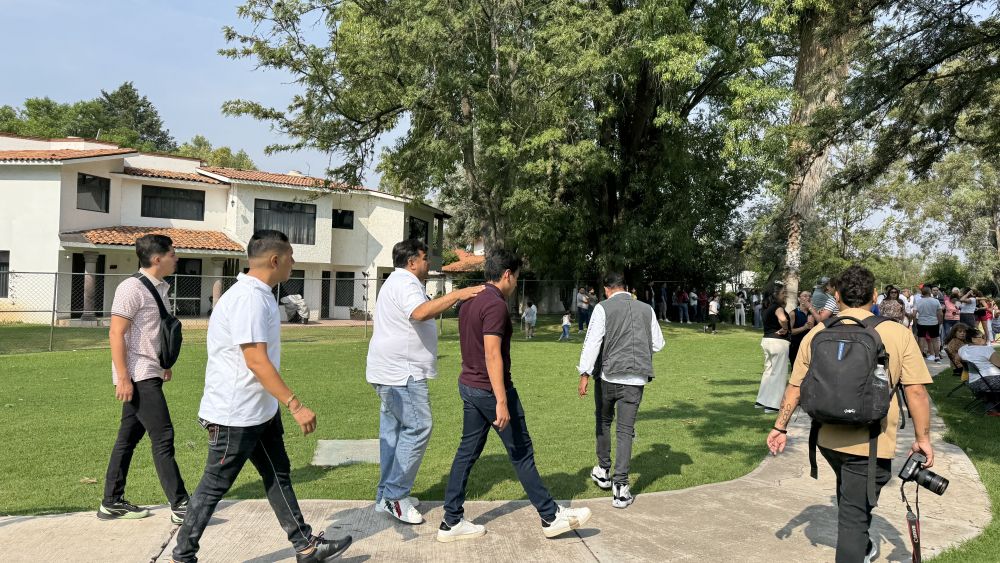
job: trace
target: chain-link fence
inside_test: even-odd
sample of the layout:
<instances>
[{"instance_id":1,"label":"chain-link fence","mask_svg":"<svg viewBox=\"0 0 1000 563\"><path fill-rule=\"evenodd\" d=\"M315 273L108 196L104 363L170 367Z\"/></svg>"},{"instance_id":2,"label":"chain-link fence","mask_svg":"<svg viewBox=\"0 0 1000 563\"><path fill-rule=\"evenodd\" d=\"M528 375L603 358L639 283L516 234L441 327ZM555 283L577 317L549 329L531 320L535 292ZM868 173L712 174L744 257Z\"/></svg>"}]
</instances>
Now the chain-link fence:
<instances>
[{"instance_id":1,"label":"chain-link fence","mask_svg":"<svg viewBox=\"0 0 1000 563\"><path fill-rule=\"evenodd\" d=\"M0 272L0 354L106 347L115 292L121 282L134 274ZM307 277L302 270L295 270L290 279L273 288L288 340L308 341L326 337L368 339L371 334L378 293L389 272L381 272L378 278L357 277L353 272L323 272L322 277ZM518 331L526 334L529 303L535 306L537 327L559 336L564 315L569 314L573 331L586 327L587 313L579 308L584 301L588 310L603 298L603 290L581 280L539 280L523 275L508 299L511 316ZM170 288L165 304L168 310L180 318L185 330L185 342L203 342L213 304L237 281L235 276L178 275L166 278ZM662 299L675 289L676 282L655 282L635 289L636 298L652 303L659 316L675 320L680 310ZM434 298L460 288L485 283L474 274L452 276L432 276L426 283L427 296ZM456 336L458 309L456 305L437 319L441 336Z\"/></svg>"}]
</instances>

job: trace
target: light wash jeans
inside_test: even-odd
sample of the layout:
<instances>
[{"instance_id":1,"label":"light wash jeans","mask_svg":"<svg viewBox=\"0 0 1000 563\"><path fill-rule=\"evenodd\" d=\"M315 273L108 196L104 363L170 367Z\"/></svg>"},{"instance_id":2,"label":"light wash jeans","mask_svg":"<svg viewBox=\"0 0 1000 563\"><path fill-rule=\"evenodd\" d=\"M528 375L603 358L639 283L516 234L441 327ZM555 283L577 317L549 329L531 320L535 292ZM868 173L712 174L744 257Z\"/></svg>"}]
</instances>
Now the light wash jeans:
<instances>
[{"instance_id":1,"label":"light wash jeans","mask_svg":"<svg viewBox=\"0 0 1000 563\"><path fill-rule=\"evenodd\" d=\"M409 496L431 435L432 423L427 380L416 380L411 376L403 386L372 384L381 400L380 415L380 478L375 499L401 500Z\"/></svg>"}]
</instances>

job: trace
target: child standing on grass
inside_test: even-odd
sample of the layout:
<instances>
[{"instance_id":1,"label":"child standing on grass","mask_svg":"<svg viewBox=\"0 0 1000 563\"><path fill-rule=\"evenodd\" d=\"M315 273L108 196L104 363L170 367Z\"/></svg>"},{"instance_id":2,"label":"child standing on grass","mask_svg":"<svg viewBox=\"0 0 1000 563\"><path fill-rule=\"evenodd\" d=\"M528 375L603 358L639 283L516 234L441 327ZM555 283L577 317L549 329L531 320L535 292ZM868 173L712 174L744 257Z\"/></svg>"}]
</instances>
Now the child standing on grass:
<instances>
[{"instance_id":1,"label":"child standing on grass","mask_svg":"<svg viewBox=\"0 0 1000 563\"><path fill-rule=\"evenodd\" d=\"M572 322L571 315L569 311L565 311L562 320L562 333L558 341L564 341L562 340L570 341L570 329Z\"/></svg>"}]
</instances>

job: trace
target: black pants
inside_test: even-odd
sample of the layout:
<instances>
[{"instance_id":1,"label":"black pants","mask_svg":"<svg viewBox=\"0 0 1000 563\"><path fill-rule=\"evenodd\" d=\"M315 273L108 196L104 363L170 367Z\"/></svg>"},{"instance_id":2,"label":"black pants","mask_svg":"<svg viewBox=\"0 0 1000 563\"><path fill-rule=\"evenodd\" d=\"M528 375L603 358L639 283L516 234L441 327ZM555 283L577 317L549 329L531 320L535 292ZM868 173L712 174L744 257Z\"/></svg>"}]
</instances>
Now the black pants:
<instances>
[{"instance_id":1,"label":"black pants","mask_svg":"<svg viewBox=\"0 0 1000 563\"><path fill-rule=\"evenodd\" d=\"M637 413L644 390L643 386L617 384L598 379L594 386L596 429L596 453L599 467L610 470L612 463L610 452L611 439L610 430L617 406L615 469L611 479L615 483L629 483L629 471L633 440L635 435L634 426Z\"/></svg>"},{"instance_id":2,"label":"black pants","mask_svg":"<svg viewBox=\"0 0 1000 563\"><path fill-rule=\"evenodd\" d=\"M463 516L467 481L472 468L484 449L489 432L496 417L496 398L492 392L459 384L460 395L463 400L463 432L461 441L453 462L445 494L444 521L450 526L457 524ZM551 523L557 510L555 502L542 481L535 464L533 447L526 423L524 411L515 388L511 387L506 392L510 422L504 430L497 430L519 479L532 504L542 519Z\"/></svg>"},{"instance_id":3,"label":"black pants","mask_svg":"<svg viewBox=\"0 0 1000 563\"><path fill-rule=\"evenodd\" d=\"M717 314L708 314L708 327L711 331L715 332L717 328L718 318L719 318Z\"/></svg>"},{"instance_id":4,"label":"black pants","mask_svg":"<svg viewBox=\"0 0 1000 563\"><path fill-rule=\"evenodd\" d=\"M847 454L821 447L820 451L835 472L837 481L838 521L838 537L836 549L836 563L862 563L867 553L873 506L868 503L867 493L868 457ZM891 479L891 460L879 458L876 467L876 500L882 488Z\"/></svg>"},{"instance_id":5,"label":"black pants","mask_svg":"<svg viewBox=\"0 0 1000 563\"><path fill-rule=\"evenodd\" d=\"M184 523L177 534L177 544L173 552L173 559L179 562L196 562L200 539L218 503L232 486L247 460L253 464L262 478L268 500L280 524L297 552L309 547L312 529L305 523L290 481L290 464L282 438L283 430L280 412L269 421L260 425L248 427L229 427L208 423L209 450L204 475L190 501Z\"/></svg>"},{"instance_id":6,"label":"black pants","mask_svg":"<svg viewBox=\"0 0 1000 563\"><path fill-rule=\"evenodd\" d=\"M176 506L189 497L175 460L174 431L162 387L163 380L158 378L135 382L132 400L123 403L119 432L111 454L105 480L104 502L109 505L123 496L131 461L135 448L145 434L149 434L155 468L162 488L172 506Z\"/></svg>"}]
</instances>

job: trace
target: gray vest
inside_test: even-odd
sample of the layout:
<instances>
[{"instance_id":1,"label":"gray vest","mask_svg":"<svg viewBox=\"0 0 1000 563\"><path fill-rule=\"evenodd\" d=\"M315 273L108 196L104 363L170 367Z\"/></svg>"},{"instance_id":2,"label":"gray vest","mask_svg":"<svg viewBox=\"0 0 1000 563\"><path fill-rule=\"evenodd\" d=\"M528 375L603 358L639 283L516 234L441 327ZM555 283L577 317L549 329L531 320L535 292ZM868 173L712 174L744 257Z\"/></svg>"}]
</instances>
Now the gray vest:
<instances>
[{"instance_id":1,"label":"gray vest","mask_svg":"<svg viewBox=\"0 0 1000 563\"><path fill-rule=\"evenodd\" d=\"M645 376L649 381L653 379L652 358L653 354L651 329L653 310L648 304L633 299L627 294L618 294L600 303L605 313L605 332L599 360L603 374L610 376Z\"/></svg>"}]
</instances>

